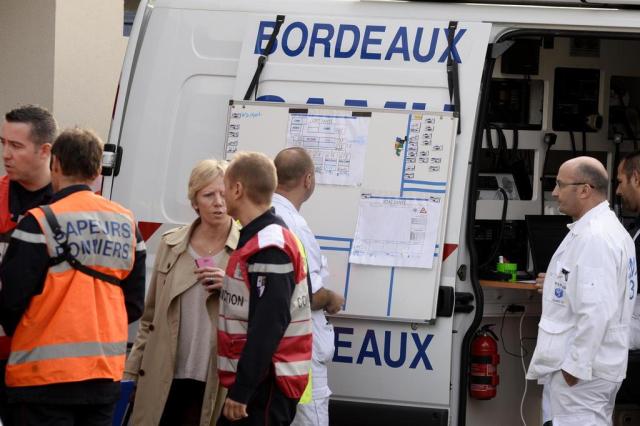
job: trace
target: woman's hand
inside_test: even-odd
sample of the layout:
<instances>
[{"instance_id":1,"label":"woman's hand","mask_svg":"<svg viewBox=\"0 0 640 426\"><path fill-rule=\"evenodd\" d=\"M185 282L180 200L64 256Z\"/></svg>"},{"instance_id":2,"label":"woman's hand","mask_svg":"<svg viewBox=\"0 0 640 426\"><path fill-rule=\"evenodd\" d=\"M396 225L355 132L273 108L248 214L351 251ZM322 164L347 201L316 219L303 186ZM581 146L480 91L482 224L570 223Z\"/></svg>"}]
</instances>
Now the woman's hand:
<instances>
[{"instance_id":1,"label":"woman's hand","mask_svg":"<svg viewBox=\"0 0 640 426\"><path fill-rule=\"evenodd\" d=\"M201 268L196 268L194 272L196 275L198 281L200 281L207 291L210 293L221 289L225 273L222 269L215 267L205 267Z\"/></svg>"}]
</instances>

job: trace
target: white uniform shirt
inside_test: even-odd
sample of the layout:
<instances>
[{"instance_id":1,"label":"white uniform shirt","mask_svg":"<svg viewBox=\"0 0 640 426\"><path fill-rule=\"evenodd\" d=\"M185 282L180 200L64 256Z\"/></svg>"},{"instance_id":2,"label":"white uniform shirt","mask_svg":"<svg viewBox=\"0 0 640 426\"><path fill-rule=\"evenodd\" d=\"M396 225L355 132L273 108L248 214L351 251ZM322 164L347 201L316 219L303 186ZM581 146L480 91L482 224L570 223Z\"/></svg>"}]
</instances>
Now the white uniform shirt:
<instances>
[{"instance_id":1,"label":"white uniform shirt","mask_svg":"<svg viewBox=\"0 0 640 426\"><path fill-rule=\"evenodd\" d=\"M282 218L289 229L298 237L305 249L308 265L308 272L310 277L312 292L316 293L323 285L323 281L328 275L328 270L326 260L321 254L320 247L306 221L299 213L290 201L279 194L274 194L272 204L277 214ZM312 311L312 332L313 336L312 357L312 375L313 399L316 400L330 396L331 392L328 386L326 363L332 359L334 351L334 335L332 325L328 323L322 310Z\"/></svg>"},{"instance_id":2,"label":"white uniform shirt","mask_svg":"<svg viewBox=\"0 0 640 426\"><path fill-rule=\"evenodd\" d=\"M542 309L537 342L527 375L527 379L540 379L543 383L550 374L561 369L582 380L591 380L596 377L615 382L623 381L626 372L629 343L629 326L637 287L635 248L630 236L605 201L592 209L577 221L569 225L570 231L557 249L549 264L544 283Z\"/></svg>"},{"instance_id":3,"label":"white uniform shirt","mask_svg":"<svg viewBox=\"0 0 640 426\"><path fill-rule=\"evenodd\" d=\"M640 349L640 298L636 297L635 305L630 327L630 350L636 350ZM634 233L632 238L634 242L640 237L640 229Z\"/></svg>"}]
</instances>

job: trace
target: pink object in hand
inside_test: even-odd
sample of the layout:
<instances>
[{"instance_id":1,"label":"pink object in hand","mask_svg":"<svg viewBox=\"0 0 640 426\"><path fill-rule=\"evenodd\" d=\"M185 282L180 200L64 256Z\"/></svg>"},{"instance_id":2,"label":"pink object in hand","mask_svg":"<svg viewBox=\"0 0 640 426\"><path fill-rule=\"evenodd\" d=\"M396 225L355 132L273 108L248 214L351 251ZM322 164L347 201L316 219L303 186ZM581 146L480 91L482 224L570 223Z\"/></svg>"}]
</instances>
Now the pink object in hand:
<instances>
[{"instance_id":1,"label":"pink object in hand","mask_svg":"<svg viewBox=\"0 0 640 426\"><path fill-rule=\"evenodd\" d=\"M203 257L195 259L195 262L198 268L211 267L215 267L215 261L213 257Z\"/></svg>"}]
</instances>

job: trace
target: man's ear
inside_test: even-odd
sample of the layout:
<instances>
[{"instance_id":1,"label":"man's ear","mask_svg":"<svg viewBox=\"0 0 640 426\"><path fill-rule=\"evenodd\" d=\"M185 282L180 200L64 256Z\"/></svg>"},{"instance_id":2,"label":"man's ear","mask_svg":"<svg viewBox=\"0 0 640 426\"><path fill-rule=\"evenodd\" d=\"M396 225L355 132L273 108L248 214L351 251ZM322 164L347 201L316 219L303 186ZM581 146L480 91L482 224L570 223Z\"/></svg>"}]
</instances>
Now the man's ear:
<instances>
[{"instance_id":1,"label":"man's ear","mask_svg":"<svg viewBox=\"0 0 640 426\"><path fill-rule=\"evenodd\" d=\"M631 183L635 186L640 186L640 173L638 170L634 170L630 179Z\"/></svg>"},{"instance_id":2,"label":"man's ear","mask_svg":"<svg viewBox=\"0 0 640 426\"><path fill-rule=\"evenodd\" d=\"M234 197L236 200L242 198L242 197L244 193L244 189L243 184L239 181L238 181L233 184L232 188Z\"/></svg>"},{"instance_id":3,"label":"man's ear","mask_svg":"<svg viewBox=\"0 0 640 426\"><path fill-rule=\"evenodd\" d=\"M304 180L304 187L305 189L309 189L312 185L314 176L310 173L309 173L305 175Z\"/></svg>"},{"instance_id":4,"label":"man's ear","mask_svg":"<svg viewBox=\"0 0 640 426\"><path fill-rule=\"evenodd\" d=\"M48 157L52 154L51 153L52 144L48 143L44 143L39 147L40 156L44 158Z\"/></svg>"},{"instance_id":5,"label":"man's ear","mask_svg":"<svg viewBox=\"0 0 640 426\"><path fill-rule=\"evenodd\" d=\"M586 185L580 185L578 190L578 194L580 198L586 198L588 197L590 192L592 189L590 186Z\"/></svg>"},{"instance_id":6,"label":"man's ear","mask_svg":"<svg viewBox=\"0 0 640 426\"><path fill-rule=\"evenodd\" d=\"M51 167L50 167L52 172L56 172L56 173L60 172L60 168L61 169L59 161L57 157L53 156L51 158Z\"/></svg>"}]
</instances>

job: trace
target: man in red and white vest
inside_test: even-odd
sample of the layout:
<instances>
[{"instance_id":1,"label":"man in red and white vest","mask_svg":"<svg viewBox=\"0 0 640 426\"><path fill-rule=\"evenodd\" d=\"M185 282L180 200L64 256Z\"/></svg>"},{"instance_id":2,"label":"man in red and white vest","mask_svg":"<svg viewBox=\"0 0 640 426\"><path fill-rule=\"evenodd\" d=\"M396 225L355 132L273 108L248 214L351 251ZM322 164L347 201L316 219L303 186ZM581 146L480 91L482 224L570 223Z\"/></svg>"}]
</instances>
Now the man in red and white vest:
<instances>
[{"instance_id":1,"label":"man in red and white vest","mask_svg":"<svg viewBox=\"0 0 640 426\"><path fill-rule=\"evenodd\" d=\"M225 195L228 214L240 221L243 226L237 248L230 257L220 298L220 311L218 325L218 369L221 384L229 390L218 425L289 425L294 419L297 403L307 386L311 362L312 343L310 302L304 251L300 242L271 208L271 200L277 184L276 170L272 161L261 153L237 153L225 174Z\"/></svg>"},{"instance_id":2,"label":"man in red and white vest","mask_svg":"<svg viewBox=\"0 0 640 426\"><path fill-rule=\"evenodd\" d=\"M0 131L0 141L2 145L2 156L5 173L0 179L0 261L3 257L13 232L22 216L29 210L40 205L49 203L52 195L50 172L50 151L58 129L57 123L51 113L45 109L34 105L25 105L6 113ZM13 425L8 410L4 376L5 369L10 350L11 340L0 326L0 420L6 425Z\"/></svg>"}]
</instances>

